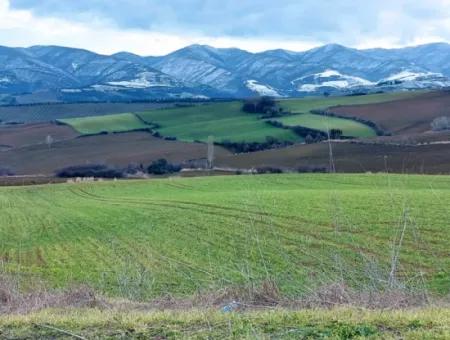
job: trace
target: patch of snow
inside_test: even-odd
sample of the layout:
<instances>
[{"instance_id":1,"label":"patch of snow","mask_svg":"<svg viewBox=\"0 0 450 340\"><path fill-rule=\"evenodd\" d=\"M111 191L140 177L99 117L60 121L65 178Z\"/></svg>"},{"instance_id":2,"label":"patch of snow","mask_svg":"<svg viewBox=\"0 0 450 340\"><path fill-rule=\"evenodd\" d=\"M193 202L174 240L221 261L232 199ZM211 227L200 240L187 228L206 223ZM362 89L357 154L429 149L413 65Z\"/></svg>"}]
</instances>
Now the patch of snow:
<instances>
[{"instance_id":1,"label":"patch of snow","mask_svg":"<svg viewBox=\"0 0 450 340\"><path fill-rule=\"evenodd\" d=\"M155 74L148 72L144 72L139 74L139 78L123 81L118 81L108 82L109 85L118 86L128 88L141 89L153 87L162 87L160 86L169 87L173 87L169 81L161 81L161 79L158 80Z\"/></svg>"},{"instance_id":2,"label":"patch of snow","mask_svg":"<svg viewBox=\"0 0 450 340\"><path fill-rule=\"evenodd\" d=\"M340 76L342 76L343 75L339 72L335 70L329 69L328 69L321 73L317 73L315 76L316 78L323 77Z\"/></svg>"},{"instance_id":3,"label":"patch of snow","mask_svg":"<svg viewBox=\"0 0 450 340\"><path fill-rule=\"evenodd\" d=\"M73 62L71 65L73 69L73 70L77 70L79 66L78 64Z\"/></svg>"},{"instance_id":4,"label":"patch of snow","mask_svg":"<svg viewBox=\"0 0 450 340\"><path fill-rule=\"evenodd\" d=\"M363 86L372 86L376 84L366 79L354 76L343 74L338 71L330 69L328 69L323 72L308 75L295 79L291 83L293 86L297 85L298 91L303 92L314 92L318 90L323 87L330 87L338 89L342 89L358 87Z\"/></svg>"},{"instance_id":5,"label":"patch of snow","mask_svg":"<svg viewBox=\"0 0 450 340\"><path fill-rule=\"evenodd\" d=\"M80 89L61 89L61 92L66 93L80 93L83 91Z\"/></svg>"},{"instance_id":6,"label":"patch of snow","mask_svg":"<svg viewBox=\"0 0 450 340\"><path fill-rule=\"evenodd\" d=\"M346 88L351 86L347 80L337 80L335 81L327 81L322 83L321 86L327 87L342 88Z\"/></svg>"},{"instance_id":7,"label":"patch of snow","mask_svg":"<svg viewBox=\"0 0 450 340\"><path fill-rule=\"evenodd\" d=\"M196 95L188 92L184 92L180 94L180 98L187 99L185 98L208 100L206 99L211 99L207 96L203 95Z\"/></svg>"},{"instance_id":8,"label":"patch of snow","mask_svg":"<svg viewBox=\"0 0 450 340\"><path fill-rule=\"evenodd\" d=\"M418 78L429 77L442 77L444 76L440 73L426 72L419 72L419 73L408 71L403 71L396 74L394 74L382 80L383 81L408 81L417 80Z\"/></svg>"},{"instance_id":9,"label":"patch of snow","mask_svg":"<svg viewBox=\"0 0 450 340\"><path fill-rule=\"evenodd\" d=\"M307 84L303 84L305 85L301 85L298 89L298 91L303 92L313 92L317 91L317 89L322 85Z\"/></svg>"},{"instance_id":10,"label":"patch of snow","mask_svg":"<svg viewBox=\"0 0 450 340\"><path fill-rule=\"evenodd\" d=\"M117 91L123 89L123 88L115 86L106 85L96 84L98 85L93 85L90 87L97 91L104 92L113 91Z\"/></svg>"},{"instance_id":11,"label":"patch of snow","mask_svg":"<svg viewBox=\"0 0 450 340\"><path fill-rule=\"evenodd\" d=\"M268 85L260 84L258 81L254 80L247 80L245 83L246 87L252 91L257 93L260 95L264 96L281 97L281 95L273 88Z\"/></svg>"}]
</instances>

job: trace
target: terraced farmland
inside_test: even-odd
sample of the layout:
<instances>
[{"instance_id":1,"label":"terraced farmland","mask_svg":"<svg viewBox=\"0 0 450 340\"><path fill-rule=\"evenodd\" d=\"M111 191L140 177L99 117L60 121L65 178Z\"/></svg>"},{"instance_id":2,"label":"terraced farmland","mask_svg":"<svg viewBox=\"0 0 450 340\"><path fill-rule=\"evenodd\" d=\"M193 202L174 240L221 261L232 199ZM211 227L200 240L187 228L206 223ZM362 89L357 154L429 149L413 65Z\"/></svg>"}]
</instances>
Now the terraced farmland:
<instances>
[{"instance_id":1,"label":"terraced farmland","mask_svg":"<svg viewBox=\"0 0 450 340\"><path fill-rule=\"evenodd\" d=\"M207 177L187 179L173 178L161 180L110 182L26 187L0 188L0 255L3 271L37 276L56 286L66 286L76 282L86 283L103 292L116 296L138 299L167 295L188 296L200 291L215 291L224 287L257 285L268 279L275 281L283 296L296 296L317 285L344 279L352 285L372 284L386 280L391 267L392 246L403 228L404 232L396 277L407 285L424 284L431 292L448 293L450 285L448 269L450 265L449 248L450 178L441 176L360 175L269 175L261 176Z\"/></svg>"}]
</instances>

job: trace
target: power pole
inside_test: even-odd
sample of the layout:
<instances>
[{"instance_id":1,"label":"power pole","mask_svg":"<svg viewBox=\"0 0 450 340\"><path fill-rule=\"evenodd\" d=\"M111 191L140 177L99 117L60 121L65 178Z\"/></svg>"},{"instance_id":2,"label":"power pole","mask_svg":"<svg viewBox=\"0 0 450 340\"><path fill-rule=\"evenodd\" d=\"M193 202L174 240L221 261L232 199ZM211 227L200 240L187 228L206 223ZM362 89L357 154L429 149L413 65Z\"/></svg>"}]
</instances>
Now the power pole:
<instances>
[{"instance_id":1,"label":"power pole","mask_svg":"<svg viewBox=\"0 0 450 340\"><path fill-rule=\"evenodd\" d=\"M207 147L207 166L210 170L211 169L213 168L214 156L214 138L213 136L209 136L208 138Z\"/></svg>"}]
</instances>

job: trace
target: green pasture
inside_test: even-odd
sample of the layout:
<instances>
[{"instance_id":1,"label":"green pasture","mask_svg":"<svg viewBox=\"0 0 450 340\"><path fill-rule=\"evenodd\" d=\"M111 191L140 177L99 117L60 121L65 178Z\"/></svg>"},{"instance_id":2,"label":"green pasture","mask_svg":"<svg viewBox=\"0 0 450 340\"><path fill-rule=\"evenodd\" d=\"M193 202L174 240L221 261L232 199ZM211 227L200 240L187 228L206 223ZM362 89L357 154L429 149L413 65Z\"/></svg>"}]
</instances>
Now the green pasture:
<instances>
[{"instance_id":1,"label":"green pasture","mask_svg":"<svg viewBox=\"0 0 450 340\"><path fill-rule=\"evenodd\" d=\"M296 297L324 284L344 280L357 288L385 286L392 267L393 250L398 250L394 280L400 285L423 288L436 293L449 293L449 250L450 178L445 176L292 174L286 175L238 176L164 179L0 188L0 270L24 278L28 283L34 276L58 288L83 282L106 294L140 300L169 295L184 297L200 292L216 291L228 287L255 287L268 280L275 282L283 296Z\"/></svg>"}]
</instances>

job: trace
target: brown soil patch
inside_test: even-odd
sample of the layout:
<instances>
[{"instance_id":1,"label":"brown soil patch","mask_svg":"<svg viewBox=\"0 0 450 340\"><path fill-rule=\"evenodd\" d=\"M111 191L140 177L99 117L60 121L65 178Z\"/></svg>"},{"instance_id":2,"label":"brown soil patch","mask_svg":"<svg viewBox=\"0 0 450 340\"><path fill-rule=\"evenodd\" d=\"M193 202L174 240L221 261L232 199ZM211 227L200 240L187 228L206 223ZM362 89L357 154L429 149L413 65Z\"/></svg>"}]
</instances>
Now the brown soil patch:
<instances>
[{"instance_id":1,"label":"brown soil patch","mask_svg":"<svg viewBox=\"0 0 450 340\"><path fill-rule=\"evenodd\" d=\"M50 175L57 170L68 166L103 163L120 167L124 167L131 163L147 165L153 161L162 158L178 163L190 160L205 158L207 153L206 144L194 143L187 143L176 141L167 141L153 136L145 132L126 133L83 137L54 143L50 149L45 145L36 145L8 151L0 152L0 164L10 169L19 175L41 174ZM223 148L217 147L216 154L222 157L231 154Z\"/></svg>"},{"instance_id":2,"label":"brown soil patch","mask_svg":"<svg viewBox=\"0 0 450 340\"><path fill-rule=\"evenodd\" d=\"M2 145L4 149L18 148L36 144L45 144L46 138L49 134L55 142L58 141L76 138L79 134L69 126L59 125L51 123L36 123L34 124L30 124L6 126L0 126L0 149Z\"/></svg>"},{"instance_id":3,"label":"brown soil patch","mask_svg":"<svg viewBox=\"0 0 450 340\"><path fill-rule=\"evenodd\" d=\"M389 171L399 173L409 173L450 174L450 145L443 144L419 146L374 145L350 143L332 143L334 163L338 172L380 172ZM221 166L227 166L237 168L266 167L275 167L287 169L330 167L329 147L327 143L320 143L307 145L297 145L283 149L262 151L253 153L219 157L216 163Z\"/></svg>"},{"instance_id":4,"label":"brown soil patch","mask_svg":"<svg viewBox=\"0 0 450 340\"><path fill-rule=\"evenodd\" d=\"M426 93L415 97L390 102L375 104L348 106L333 107L328 110L346 117L357 117L372 121L384 130L389 131L394 134L417 133L427 132L431 129L430 125L433 119L442 116L450 116L450 91L443 91L439 92Z\"/></svg>"}]
</instances>

